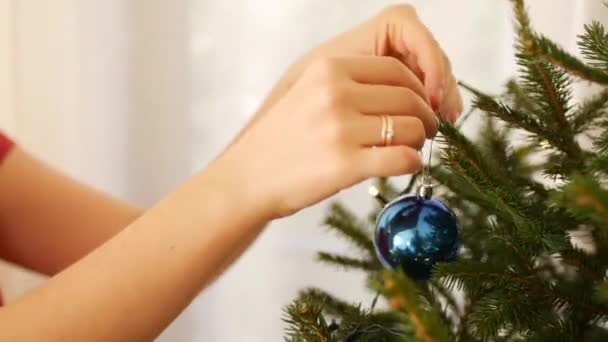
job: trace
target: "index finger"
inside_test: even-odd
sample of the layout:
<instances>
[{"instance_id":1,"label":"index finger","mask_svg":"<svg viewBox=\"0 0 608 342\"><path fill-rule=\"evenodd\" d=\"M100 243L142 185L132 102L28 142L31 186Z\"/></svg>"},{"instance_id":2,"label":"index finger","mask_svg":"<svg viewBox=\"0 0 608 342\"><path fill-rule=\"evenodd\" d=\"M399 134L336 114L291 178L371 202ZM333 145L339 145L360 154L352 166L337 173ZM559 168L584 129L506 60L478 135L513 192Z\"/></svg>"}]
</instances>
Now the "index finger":
<instances>
[{"instance_id":1,"label":"index finger","mask_svg":"<svg viewBox=\"0 0 608 342\"><path fill-rule=\"evenodd\" d=\"M424 75L424 86L434 109L438 109L443 100L445 89L445 62L443 53L441 48L430 31L420 20L411 6L397 6L389 9L385 17L388 25L391 29L387 29L389 44L393 50L404 56L408 56L412 54L416 57L417 63Z\"/></svg>"},{"instance_id":2,"label":"index finger","mask_svg":"<svg viewBox=\"0 0 608 342\"><path fill-rule=\"evenodd\" d=\"M400 61L394 57L376 56L357 56L342 59L340 65L347 73L350 78L359 83L394 86L398 86L408 88L415 92L422 100L430 104L425 87L415 74Z\"/></svg>"}]
</instances>

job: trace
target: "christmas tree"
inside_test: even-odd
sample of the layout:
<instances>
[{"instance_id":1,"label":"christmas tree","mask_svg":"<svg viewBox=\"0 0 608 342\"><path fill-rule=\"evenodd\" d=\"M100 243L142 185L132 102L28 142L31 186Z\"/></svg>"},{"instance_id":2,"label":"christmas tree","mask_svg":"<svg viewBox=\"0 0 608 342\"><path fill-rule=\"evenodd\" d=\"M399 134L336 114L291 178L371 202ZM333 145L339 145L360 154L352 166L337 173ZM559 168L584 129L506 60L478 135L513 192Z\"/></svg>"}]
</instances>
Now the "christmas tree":
<instances>
[{"instance_id":1,"label":"christmas tree","mask_svg":"<svg viewBox=\"0 0 608 342\"><path fill-rule=\"evenodd\" d=\"M584 61L566 51L532 28L523 0L512 0L516 26L516 59L519 70L517 79L508 82L504 95L492 96L467 85L461 87L474 94L475 113L485 121L478 137L472 140L464 136L457 127L444 122L440 124L441 162L430 172L438 185L434 194L455 211L462 225L461 248L456 261L435 264L428 280L412 280L402 269L386 270L377 259L373 239L374 225L379 209L366 218L359 218L342 205L334 203L324 223L351 242L361 253L353 256L319 252L319 260L342 268L366 270L368 277L368 286L384 304L360 305L345 302L320 289L306 289L285 311L286 341L604 341L608 341L608 177L608 32L597 22L586 25L578 41ZM572 103L573 82L588 82L602 86L604 90L577 104ZM388 180L378 180L378 188L386 198L394 198L400 193ZM411 192L417 179L415 175L402 193ZM572 236L587 237L586 244L575 243Z\"/></svg>"}]
</instances>

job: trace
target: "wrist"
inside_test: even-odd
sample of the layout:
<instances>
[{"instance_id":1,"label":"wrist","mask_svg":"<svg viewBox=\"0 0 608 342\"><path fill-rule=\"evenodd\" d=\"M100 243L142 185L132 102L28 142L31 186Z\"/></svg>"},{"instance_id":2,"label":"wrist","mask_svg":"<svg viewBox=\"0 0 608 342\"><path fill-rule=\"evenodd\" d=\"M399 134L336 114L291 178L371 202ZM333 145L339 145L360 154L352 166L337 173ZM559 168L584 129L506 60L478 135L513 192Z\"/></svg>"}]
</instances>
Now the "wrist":
<instances>
[{"instance_id":1,"label":"wrist","mask_svg":"<svg viewBox=\"0 0 608 342\"><path fill-rule=\"evenodd\" d=\"M254 182L249 175L252 174L245 170L242 163L232 159L225 155L216 160L206 168L195 176L193 180L197 184L197 188L205 192L208 201L225 204L228 210L233 210L248 222L254 224L262 225L275 218L273 213L270 199L260 189L259 182Z\"/></svg>"}]
</instances>

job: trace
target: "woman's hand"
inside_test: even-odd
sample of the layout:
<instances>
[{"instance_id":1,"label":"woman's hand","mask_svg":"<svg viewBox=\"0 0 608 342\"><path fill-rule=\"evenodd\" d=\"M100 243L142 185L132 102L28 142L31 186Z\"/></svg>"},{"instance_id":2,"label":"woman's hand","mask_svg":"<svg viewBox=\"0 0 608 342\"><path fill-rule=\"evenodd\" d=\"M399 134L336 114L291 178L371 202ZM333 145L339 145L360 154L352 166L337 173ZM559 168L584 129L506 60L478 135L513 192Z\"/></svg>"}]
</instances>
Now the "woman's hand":
<instances>
[{"instance_id":1,"label":"woman's hand","mask_svg":"<svg viewBox=\"0 0 608 342\"><path fill-rule=\"evenodd\" d=\"M372 35L372 43L368 46L373 46L371 51L362 46L360 37L357 37L356 30L344 37L344 44L350 46L353 50L360 47L363 53L371 53L375 55L384 55L395 56L409 67L425 85L425 89L434 109L440 111L447 120L455 121L462 110L462 103L456 79L453 75L450 61L430 31L419 19L413 6L409 5L395 5L385 9L378 15L366 23L359 29L362 34Z\"/></svg>"},{"instance_id":2,"label":"woman's hand","mask_svg":"<svg viewBox=\"0 0 608 342\"><path fill-rule=\"evenodd\" d=\"M432 34L420 20L412 6L408 5L395 5L386 8L375 16L352 29L326 42L320 46L312 50L291 67L273 90L259 110L254 120L264 115L285 93L308 67L314 60L345 56L391 56L396 58L408 67L424 85L424 98L428 100L434 110L439 111L445 119L454 122L462 110L462 102L455 78L452 73L450 62Z\"/></svg>"},{"instance_id":3,"label":"woman's hand","mask_svg":"<svg viewBox=\"0 0 608 342\"><path fill-rule=\"evenodd\" d=\"M266 213L269 219L291 214L367 178L398 175L415 172L420 166L418 152L426 138L436 135L437 123L433 111L425 100L425 88L416 75L401 62L392 57L361 56L324 58L310 64L286 95L263 117L250 128L212 167L238 184L239 188ZM382 147L382 115L389 115L394 123L395 134L392 146Z\"/></svg>"}]
</instances>

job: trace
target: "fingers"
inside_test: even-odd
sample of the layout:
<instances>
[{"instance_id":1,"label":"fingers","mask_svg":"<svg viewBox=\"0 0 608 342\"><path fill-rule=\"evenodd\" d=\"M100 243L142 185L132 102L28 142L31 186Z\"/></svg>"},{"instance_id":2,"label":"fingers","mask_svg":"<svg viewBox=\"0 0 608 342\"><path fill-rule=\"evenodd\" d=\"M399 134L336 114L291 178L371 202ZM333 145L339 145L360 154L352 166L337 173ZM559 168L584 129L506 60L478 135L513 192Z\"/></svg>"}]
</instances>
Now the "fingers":
<instances>
[{"instance_id":1,"label":"fingers","mask_svg":"<svg viewBox=\"0 0 608 342\"><path fill-rule=\"evenodd\" d=\"M434 113L426 99L424 87L416 75L402 63L391 57L363 56L352 57L331 58L320 61L313 70L313 83L319 80L329 81L327 89L329 96L323 96L333 109L353 109L364 114L382 115L386 114L416 116L424 123L425 131L429 139L437 133L437 124Z\"/></svg>"},{"instance_id":2,"label":"fingers","mask_svg":"<svg viewBox=\"0 0 608 342\"><path fill-rule=\"evenodd\" d=\"M460 93L456 79L451 75L449 77L449 87L447 87L448 91L442 104L440 108L440 111L445 119L453 123L456 121L463 109L462 99Z\"/></svg>"},{"instance_id":3,"label":"fingers","mask_svg":"<svg viewBox=\"0 0 608 342\"><path fill-rule=\"evenodd\" d=\"M414 73L401 62L395 58L391 57L365 56L355 56L357 57L334 58L332 63L336 63L338 68L344 71L347 76L354 81L364 84L389 85L398 86L411 89L414 92L422 99L428 102L426 92L423 84Z\"/></svg>"},{"instance_id":4,"label":"fingers","mask_svg":"<svg viewBox=\"0 0 608 342\"><path fill-rule=\"evenodd\" d=\"M425 129L422 121L415 117L403 116L393 116L388 119L393 120L393 127L394 135L391 146L403 145L408 146L416 150L420 150L424 145L426 138ZM356 144L367 147L374 146L382 146L383 142L382 132L383 128L382 116L361 115L348 121L349 129Z\"/></svg>"},{"instance_id":5,"label":"fingers","mask_svg":"<svg viewBox=\"0 0 608 342\"><path fill-rule=\"evenodd\" d=\"M390 147L370 148L364 148L357 152L355 163L362 174L362 178L383 177L395 176L414 173L421 168L421 161L418 152L413 148L406 146L388 146Z\"/></svg>"},{"instance_id":6,"label":"fingers","mask_svg":"<svg viewBox=\"0 0 608 342\"><path fill-rule=\"evenodd\" d=\"M434 109L438 109L444 98L445 94L445 72L446 67L441 48L432 35L425 26L414 18L410 30L402 34L407 37L405 45L411 55L415 55L417 63L423 74L425 88Z\"/></svg>"},{"instance_id":7,"label":"fingers","mask_svg":"<svg viewBox=\"0 0 608 342\"><path fill-rule=\"evenodd\" d=\"M429 138L433 137L437 131L437 123L434 112L429 105L417 94L408 88L393 86L362 84L354 83L349 85L349 91L353 105L357 111L364 114L377 115L411 116L415 117L424 124L424 130Z\"/></svg>"},{"instance_id":8,"label":"fingers","mask_svg":"<svg viewBox=\"0 0 608 342\"><path fill-rule=\"evenodd\" d=\"M415 54L411 53L408 53L404 58L406 66L411 70L412 70L417 77L422 83L424 81L425 77L424 73L418 64L417 58Z\"/></svg>"},{"instance_id":9,"label":"fingers","mask_svg":"<svg viewBox=\"0 0 608 342\"><path fill-rule=\"evenodd\" d=\"M415 74L422 78L427 95L434 110L442 110L447 120L455 120L456 116L462 111L461 101L458 89L453 77L450 63L437 41L425 25L421 22L412 6L406 5L390 6L380 14L380 26L385 27L387 44L390 48L387 54L395 53L404 57L403 62L414 70Z\"/></svg>"}]
</instances>

